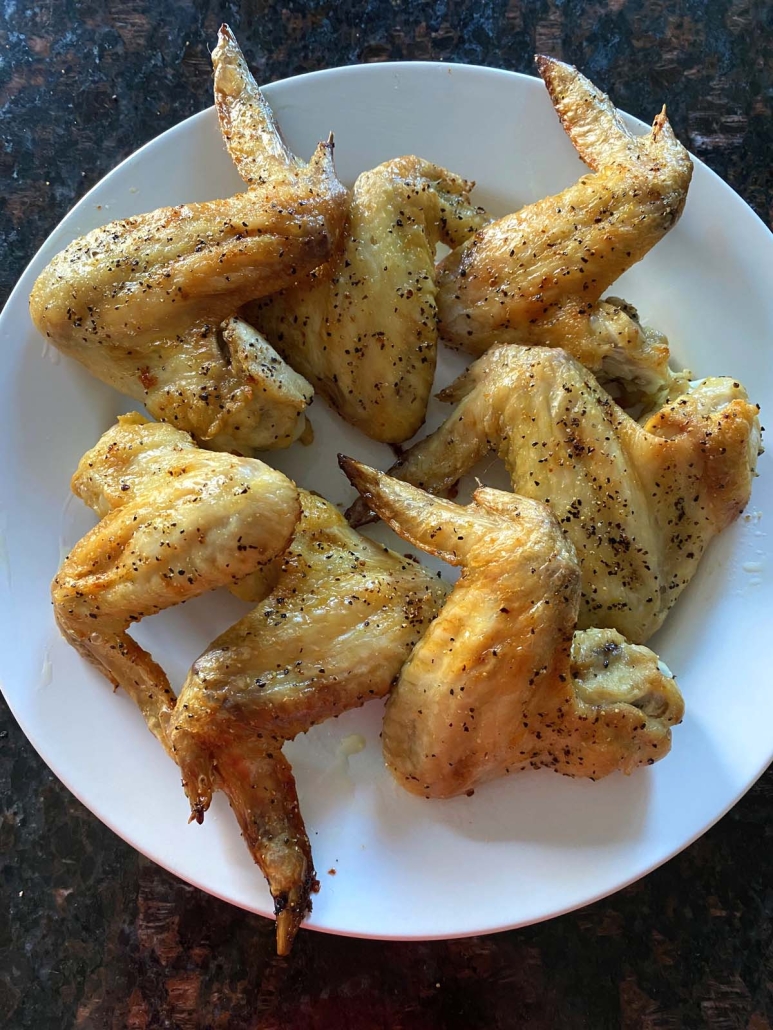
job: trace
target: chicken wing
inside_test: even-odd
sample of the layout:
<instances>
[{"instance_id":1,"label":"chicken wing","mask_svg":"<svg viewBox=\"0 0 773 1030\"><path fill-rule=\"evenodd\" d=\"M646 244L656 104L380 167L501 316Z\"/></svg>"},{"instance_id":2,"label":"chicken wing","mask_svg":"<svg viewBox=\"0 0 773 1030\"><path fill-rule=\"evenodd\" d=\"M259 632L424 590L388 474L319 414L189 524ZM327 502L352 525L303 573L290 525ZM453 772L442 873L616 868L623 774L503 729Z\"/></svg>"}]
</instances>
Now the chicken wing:
<instances>
[{"instance_id":1,"label":"chicken wing","mask_svg":"<svg viewBox=\"0 0 773 1030\"><path fill-rule=\"evenodd\" d=\"M760 444L759 407L749 403L743 386L729 378L704 379L639 424L631 418L601 389L591 373L561 349L504 346L490 350L440 396L459 403L440 429L407 451L391 471L401 479L442 495L478 460L494 450L505 460L516 493L548 503L575 547L583 571L579 628L608 627L641 644L655 632L692 576L709 541L737 518L749 500ZM353 524L361 524L366 518L361 504L352 511Z\"/></svg>"},{"instance_id":2,"label":"chicken wing","mask_svg":"<svg viewBox=\"0 0 773 1030\"><path fill-rule=\"evenodd\" d=\"M237 166L249 189L227 199L160 209L140 216L113 222L74 241L47 266L34 285L30 300L31 315L38 329L63 352L79 360L97 377L145 405L151 414L192 433L199 442L213 449L234 450L247 455L268 446L287 446L305 427L301 412L290 427L275 435L265 426L269 395L277 380L277 365L267 379L259 360L219 325L247 301L289 286L330 257L340 237L348 208L348 193L335 177L331 142L321 143L307 166L292 156L282 141L272 115L260 93L228 28L223 26L213 55L216 100L222 119L244 94L251 97L253 120L235 119L230 124L230 150L239 152Z\"/></svg>"},{"instance_id":3,"label":"chicken wing","mask_svg":"<svg viewBox=\"0 0 773 1030\"><path fill-rule=\"evenodd\" d=\"M231 584L271 561L287 547L301 512L297 489L288 478L259 461L203 451L196 447L188 434L136 414L123 416L82 459L72 481L72 490L97 512L102 520L76 544L63 563L51 587L56 621L65 639L114 684L123 688L139 707L150 729L168 750L168 742L161 723L163 713L172 710L175 700L164 671L128 634L128 628L141 619L220 586Z\"/></svg>"},{"instance_id":4,"label":"chicken wing","mask_svg":"<svg viewBox=\"0 0 773 1030\"><path fill-rule=\"evenodd\" d=\"M441 606L447 588L415 561L402 557L352 531L333 505L301 490L303 514L295 536L284 558L279 561L270 594L249 614L215 640L191 668L175 709L164 717L194 817L201 821L215 789L226 792L255 860L266 876L276 904L278 952L286 953L310 905L310 893L316 886L310 847L299 808L291 769L281 750L283 743L321 721L387 693L407 656Z\"/></svg>"},{"instance_id":5,"label":"chicken wing","mask_svg":"<svg viewBox=\"0 0 773 1030\"><path fill-rule=\"evenodd\" d=\"M423 423L435 372L437 337L435 294L435 252L438 241L456 247L490 219L468 199L472 184L420 158L409 156L392 160L359 176L354 188L344 249L309 280L276 296L249 305L244 316L259 328L294 368L303 374L345 419L375 440L397 443L410 439Z\"/></svg>"},{"instance_id":6,"label":"chicken wing","mask_svg":"<svg viewBox=\"0 0 773 1030\"><path fill-rule=\"evenodd\" d=\"M594 779L657 761L670 751L671 727L683 718L683 700L674 680L659 668L658 656L646 648L630 644L615 630L592 629L575 632L580 600L580 571L573 545L544 503L482 487L465 508L344 458L341 467L366 500L405 540L464 570L441 612L411 654L388 701L383 730L384 753L388 767L408 791L428 797L447 797L472 791L480 782L529 766Z\"/></svg>"},{"instance_id":7,"label":"chicken wing","mask_svg":"<svg viewBox=\"0 0 773 1030\"><path fill-rule=\"evenodd\" d=\"M445 259L439 269L437 302L442 340L479 356L493 344L561 346L597 374L609 371L652 390L668 379L668 351L662 346L640 348L639 334L619 312L610 332L608 309L599 298L625 270L638 261L669 231L682 213L692 172L691 158L674 135L663 110L656 118L650 135L636 137L626 127L609 99L572 66L541 56L537 64L563 126L580 156L592 171L562 193L537 202L486 227Z\"/></svg>"}]
</instances>

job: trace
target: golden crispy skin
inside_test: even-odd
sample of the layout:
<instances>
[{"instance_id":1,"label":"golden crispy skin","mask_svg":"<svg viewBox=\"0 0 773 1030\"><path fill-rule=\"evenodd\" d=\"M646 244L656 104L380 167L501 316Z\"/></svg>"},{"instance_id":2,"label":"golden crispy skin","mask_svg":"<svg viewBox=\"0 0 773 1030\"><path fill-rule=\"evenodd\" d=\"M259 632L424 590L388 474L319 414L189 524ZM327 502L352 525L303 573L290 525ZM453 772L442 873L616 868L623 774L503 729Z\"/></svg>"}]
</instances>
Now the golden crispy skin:
<instances>
[{"instance_id":1,"label":"golden crispy skin","mask_svg":"<svg viewBox=\"0 0 773 1030\"><path fill-rule=\"evenodd\" d=\"M526 767L547 767L563 774L598 779L616 770L627 772L663 757L671 747L670 727L682 720L683 702L675 681L660 670L657 656L646 648L630 644L615 630L592 629L575 633L580 597L580 570L574 549L547 506L524 497L483 488L466 508L437 497L345 458L342 467L362 496L404 539L464 570L445 605L405 664L387 705L383 734L385 761L396 778L408 791L428 797L447 797L468 792L483 781Z\"/></svg>"},{"instance_id":2,"label":"golden crispy skin","mask_svg":"<svg viewBox=\"0 0 773 1030\"><path fill-rule=\"evenodd\" d=\"M304 375L344 418L377 441L401 442L412 437L423 422L435 372L437 337L435 294L435 252L438 241L455 247L490 220L482 211L472 206L468 197L473 184L415 156L395 159L361 175L355 184L343 250L307 281L276 296L249 305L244 316L260 328L288 362Z\"/></svg>"},{"instance_id":3,"label":"golden crispy skin","mask_svg":"<svg viewBox=\"0 0 773 1030\"><path fill-rule=\"evenodd\" d=\"M618 314L616 328L608 332L608 311L599 299L609 286L653 247L677 221L683 209L692 172L690 157L675 137L664 112L657 116L650 135L635 138L624 125L609 99L573 67L543 56L537 63L564 128L581 157L592 171L559 195L545 198L484 228L441 263L437 296L441 339L478 356L494 344L511 343L562 347L591 369L602 374L609 363L615 376L622 374L651 391L667 378L668 351L661 346L640 348L636 326L628 326Z\"/></svg>"},{"instance_id":4,"label":"golden crispy skin","mask_svg":"<svg viewBox=\"0 0 773 1030\"><path fill-rule=\"evenodd\" d=\"M265 381L258 366L218 326L248 300L288 287L331 256L342 231L348 208L348 193L334 175L331 143L321 143L307 166L290 154L229 30L223 27L213 56L216 100L221 117L246 94L261 98L260 122L231 124L230 146L241 154L237 163L249 186L245 192L226 199L167 208L111 223L76 240L54 258L36 281L30 299L31 316L39 330L62 351L80 361L98 378L146 405L151 414L190 432L207 447L248 454L269 446L287 446L303 429L302 413L295 418L300 428L272 435L263 424L266 405Z\"/></svg>"},{"instance_id":5,"label":"golden crispy skin","mask_svg":"<svg viewBox=\"0 0 773 1030\"><path fill-rule=\"evenodd\" d=\"M232 584L285 551L301 512L297 489L288 478L259 461L203 451L195 446L189 435L164 424L149 423L137 414L123 416L82 459L72 481L72 490L101 516L101 521L78 542L66 558L51 586L56 621L65 638L115 685L123 688L136 702L152 732L168 747L160 716L174 706L174 698L165 673L128 634L128 627L148 616L220 586Z\"/></svg>"},{"instance_id":6,"label":"golden crispy skin","mask_svg":"<svg viewBox=\"0 0 773 1030\"><path fill-rule=\"evenodd\" d=\"M310 383L288 365L262 335L242 319L234 317L223 322L220 330L222 340L230 356L231 365L243 378L250 395L250 403L239 411L239 421L233 430L221 434L219 441L223 448L236 453L240 453L240 439L249 433L252 448L258 450L271 450L288 446L299 438L305 439L311 431L311 424L304 411L311 402L314 392Z\"/></svg>"},{"instance_id":7,"label":"golden crispy skin","mask_svg":"<svg viewBox=\"0 0 773 1030\"><path fill-rule=\"evenodd\" d=\"M459 403L441 428L406 452L391 472L401 479L442 495L478 460L493 450L503 458L517 493L549 504L576 549L583 572L579 628L598 626L617 629L628 639L642 644L655 632L695 571L708 542L736 519L748 502L761 441L757 406L749 403L743 386L729 378L705 379L638 424L602 390L590 372L560 349L505 346L490 350L440 396ZM352 509L352 522L359 525L368 518L361 504Z\"/></svg>"},{"instance_id":8,"label":"golden crispy skin","mask_svg":"<svg viewBox=\"0 0 773 1030\"><path fill-rule=\"evenodd\" d=\"M276 907L278 951L285 954L310 905L310 892L316 885L310 847L300 812L291 770L281 751L283 743L317 723L386 694L411 650L442 603L446 587L414 561L402 557L354 532L331 504L301 490L303 513L296 535L285 556L275 564L270 591L250 613L214 641L192 667L175 708L164 718L194 816L201 821L216 788L226 791L254 858L268 879Z\"/></svg>"}]
</instances>

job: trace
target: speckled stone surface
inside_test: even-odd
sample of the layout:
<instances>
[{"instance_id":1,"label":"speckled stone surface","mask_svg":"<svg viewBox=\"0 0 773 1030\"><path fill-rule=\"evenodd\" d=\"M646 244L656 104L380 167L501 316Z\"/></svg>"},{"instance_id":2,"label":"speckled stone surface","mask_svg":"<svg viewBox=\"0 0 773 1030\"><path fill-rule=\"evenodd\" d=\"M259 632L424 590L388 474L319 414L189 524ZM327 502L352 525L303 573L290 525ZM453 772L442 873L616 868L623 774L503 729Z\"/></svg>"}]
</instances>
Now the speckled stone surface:
<instances>
[{"instance_id":1,"label":"speckled stone surface","mask_svg":"<svg viewBox=\"0 0 773 1030\"><path fill-rule=\"evenodd\" d=\"M197 892L140 857L92 817L46 769L3 707L0 723L0 1025L20 1030L187 1028L318 1030L523 1028L527 1030L678 1030L682 1028L765 1030L773 1025L773 872L773 775L769 772L713 830L662 869L606 901L538 927L468 940L410 945L374 943L301 933L290 961L273 955L273 925ZM325 66L402 58L455 60L528 71L537 49L576 62L624 108L647 119L666 95L678 135L769 222L773 213L773 6L765 0L537 0L338 0L207 2L4 0L0 17L0 288L3 300L28 260L72 203L117 162L150 138L211 102L208 51L220 20L230 21L259 76L266 81Z\"/></svg>"}]
</instances>

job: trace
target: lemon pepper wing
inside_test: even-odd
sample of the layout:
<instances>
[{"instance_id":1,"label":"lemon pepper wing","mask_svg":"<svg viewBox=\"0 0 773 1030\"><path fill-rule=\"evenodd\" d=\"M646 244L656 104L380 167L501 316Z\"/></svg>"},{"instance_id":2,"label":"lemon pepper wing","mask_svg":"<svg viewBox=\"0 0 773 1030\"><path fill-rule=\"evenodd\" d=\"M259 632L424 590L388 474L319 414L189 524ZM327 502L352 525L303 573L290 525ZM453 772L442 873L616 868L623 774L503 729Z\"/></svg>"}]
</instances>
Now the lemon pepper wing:
<instances>
[{"instance_id":1,"label":"lemon pepper wing","mask_svg":"<svg viewBox=\"0 0 773 1030\"><path fill-rule=\"evenodd\" d=\"M272 436L263 426L266 395L237 347L218 328L247 301L287 287L330 257L337 245L348 210L348 193L335 177L331 143L321 143L308 165L291 156L232 36L225 26L213 55L216 98L221 109L227 96L235 105L260 97L260 116L241 137L239 168L249 178L247 191L225 199L166 208L108 224L75 241L53 259L36 281L29 302L35 326L60 350L81 362L98 378L145 405L151 414L193 434L198 441L214 449L234 449L247 455L267 446L286 446L304 427L299 414L299 431Z\"/></svg>"},{"instance_id":2,"label":"lemon pepper wing","mask_svg":"<svg viewBox=\"0 0 773 1030\"><path fill-rule=\"evenodd\" d=\"M469 792L485 780L527 767L546 767L567 775L598 779L616 770L629 771L665 756L671 747L671 726L682 720L683 702L674 680L660 669L657 655L643 647L631 645L616 631L595 629L575 632L580 598L580 570L573 547L544 503L482 487L467 507L440 499L346 458L341 466L365 499L403 539L463 570L442 610L411 654L388 701L383 730L384 754L389 769L406 790L428 797L446 797Z\"/></svg>"}]
</instances>

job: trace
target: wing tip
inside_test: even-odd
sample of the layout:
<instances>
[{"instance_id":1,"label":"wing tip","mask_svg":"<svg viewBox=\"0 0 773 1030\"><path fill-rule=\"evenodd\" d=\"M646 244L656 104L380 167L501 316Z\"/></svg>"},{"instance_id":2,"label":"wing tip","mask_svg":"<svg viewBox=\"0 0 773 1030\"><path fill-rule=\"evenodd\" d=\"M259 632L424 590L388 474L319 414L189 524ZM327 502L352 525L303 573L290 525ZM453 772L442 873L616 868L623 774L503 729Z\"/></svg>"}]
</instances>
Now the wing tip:
<instances>
[{"instance_id":1,"label":"wing tip","mask_svg":"<svg viewBox=\"0 0 773 1030\"><path fill-rule=\"evenodd\" d=\"M274 910L276 922L276 950L278 956L285 957L290 954L295 939L304 920L312 910L311 895L319 891L320 886L312 865L306 876L288 891L284 891L274 896Z\"/></svg>"},{"instance_id":2,"label":"wing tip","mask_svg":"<svg viewBox=\"0 0 773 1030\"><path fill-rule=\"evenodd\" d=\"M545 54L535 54L535 64L538 72L551 95L556 88L563 82L565 87L582 75L576 67L569 63Z\"/></svg>"},{"instance_id":3,"label":"wing tip","mask_svg":"<svg viewBox=\"0 0 773 1030\"><path fill-rule=\"evenodd\" d=\"M378 472L368 466L340 452L337 457L339 467L354 488L363 496L375 485Z\"/></svg>"}]
</instances>

